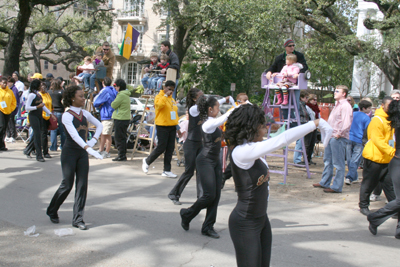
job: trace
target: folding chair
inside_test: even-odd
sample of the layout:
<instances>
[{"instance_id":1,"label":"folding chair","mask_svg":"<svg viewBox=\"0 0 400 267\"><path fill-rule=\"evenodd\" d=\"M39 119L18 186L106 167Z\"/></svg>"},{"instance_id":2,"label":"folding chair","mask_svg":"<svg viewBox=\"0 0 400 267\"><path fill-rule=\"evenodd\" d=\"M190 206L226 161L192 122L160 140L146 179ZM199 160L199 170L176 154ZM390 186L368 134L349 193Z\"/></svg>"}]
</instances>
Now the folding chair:
<instances>
[{"instance_id":1,"label":"folding chair","mask_svg":"<svg viewBox=\"0 0 400 267\"><path fill-rule=\"evenodd\" d=\"M28 142L29 136L29 130L30 126L27 125L27 117L26 117L22 116L24 117L16 118L16 126L15 124L17 135L17 139L20 138L24 143ZM25 132L25 138L23 135Z\"/></svg>"}]
</instances>

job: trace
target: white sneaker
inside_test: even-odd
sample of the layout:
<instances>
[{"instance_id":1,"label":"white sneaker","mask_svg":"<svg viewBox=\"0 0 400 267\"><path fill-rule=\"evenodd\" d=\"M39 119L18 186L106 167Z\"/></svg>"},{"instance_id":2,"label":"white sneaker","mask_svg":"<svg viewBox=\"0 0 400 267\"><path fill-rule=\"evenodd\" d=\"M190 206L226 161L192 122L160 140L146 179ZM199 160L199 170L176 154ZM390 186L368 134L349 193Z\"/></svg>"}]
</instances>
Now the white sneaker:
<instances>
[{"instance_id":1,"label":"white sneaker","mask_svg":"<svg viewBox=\"0 0 400 267\"><path fill-rule=\"evenodd\" d=\"M12 137L11 138L11 142L14 143L17 141Z\"/></svg>"},{"instance_id":2,"label":"white sneaker","mask_svg":"<svg viewBox=\"0 0 400 267\"><path fill-rule=\"evenodd\" d=\"M10 138L7 137L3 140L8 143L10 142Z\"/></svg>"},{"instance_id":3,"label":"white sneaker","mask_svg":"<svg viewBox=\"0 0 400 267\"><path fill-rule=\"evenodd\" d=\"M109 152L108 153L106 152L105 154L105 158L110 158L111 156Z\"/></svg>"},{"instance_id":4,"label":"white sneaker","mask_svg":"<svg viewBox=\"0 0 400 267\"><path fill-rule=\"evenodd\" d=\"M333 129L325 120L321 119L320 118L319 125L318 129L319 128L321 132L321 139L325 148L327 147L332 136L333 130Z\"/></svg>"},{"instance_id":5,"label":"white sneaker","mask_svg":"<svg viewBox=\"0 0 400 267\"><path fill-rule=\"evenodd\" d=\"M351 185L352 182L351 182L349 178L345 178L345 184L347 185Z\"/></svg>"},{"instance_id":6,"label":"white sneaker","mask_svg":"<svg viewBox=\"0 0 400 267\"><path fill-rule=\"evenodd\" d=\"M148 172L149 165L146 163L146 158L143 159L142 167L142 171L147 174Z\"/></svg>"},{"instance_id":7,"label":"white sneaker","mask_svg":"<svg viewBox=\"0 0 400 267\"><path fill-rule=\"evenodd\" d=\"M177 176L178 175L171 173L173 172L168 171L164 171L161 176L171 178L176 178Z\"/></svg>"},{"instance_id":8,"label":"white sneaker","mask_svg":"<svg viewBox=\"0 0 400 267\"><path fill-rule=\"evenodd\" d=\"M380 201L381 199L382 198L378 195L376 195L372 193L370 196L370 201L375 202L376 201Z\"/></svg>"}]
</instances>

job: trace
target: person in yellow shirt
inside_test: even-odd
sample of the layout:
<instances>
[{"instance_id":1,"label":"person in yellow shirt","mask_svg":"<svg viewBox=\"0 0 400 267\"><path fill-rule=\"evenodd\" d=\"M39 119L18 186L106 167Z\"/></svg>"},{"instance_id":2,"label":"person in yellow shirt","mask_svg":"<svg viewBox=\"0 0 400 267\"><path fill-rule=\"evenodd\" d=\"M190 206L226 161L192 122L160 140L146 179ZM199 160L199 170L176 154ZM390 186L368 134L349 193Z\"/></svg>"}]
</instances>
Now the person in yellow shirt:
<instances>
[{"instance_id":1,"label":"person in yellow shirt","mask_svg":"<svg viewBox=\"0 0 400 267\"><path fill-rule=\"evenodd\" d=\"M7 85L7 79L6 77L2 77L0 81L0 151L7 151L8 149L6 148L4 140L5 138L6 131L10 117L12 112L16 109L17 103L15 96L12 90L9 89Z\"/></svg>"},{"instance_id":2,"label":"person in yellow shirt","mask_svg":"<svg viewBox=\"0 0 400 267\"><path fill-rule=\"evenodd\" d=\"M388 114L389 106L393 99L387 96L383 98L382 107L376 111L374 116L368 126L367 131L368 141L365 145L362 155L364 158L363 177L360 189L359 205L361 213L366 216L371 213L369 209L370 201L370 196L376 186L381 183L382 187L389 202L396 198L394 191L392 182L389 171L389 164L395 154L396 150L394 147L395 144L393 138L394 134L394 130L391 126L388 120Z\"/></svg>"},{"instance_id":3,"label":"person in yellow shirt","mask_svg":"<svg viewBox=\"0 0 400 267\"><path fill-rule=\"evenodd\" d=\"M166 81L164 88L155 98L154 104L156 117L155 120L158 141L157 146L147 158L143 159L142 168L143 172L147 173L149 165L155 161L161 154L165 152L164 157L164 168L162 174L163 177L175 178L178 176L171 172L171 161L175 145L176 129L179 117L177 113L178 109L175 101L172 96L175 86L175 82L171 81Z\"/></svg>"}]
</instances>

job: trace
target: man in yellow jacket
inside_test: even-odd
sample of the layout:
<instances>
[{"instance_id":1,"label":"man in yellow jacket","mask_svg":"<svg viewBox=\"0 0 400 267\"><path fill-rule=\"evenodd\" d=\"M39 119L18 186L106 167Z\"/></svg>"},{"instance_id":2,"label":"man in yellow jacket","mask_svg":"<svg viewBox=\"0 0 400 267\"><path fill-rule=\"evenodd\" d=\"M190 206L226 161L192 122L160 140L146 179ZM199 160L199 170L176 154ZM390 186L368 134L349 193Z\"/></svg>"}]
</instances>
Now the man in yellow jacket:
<instances>
[{"instance_id":1,"label":"man in yellow jacket","mask_svg":"<svg viewBox=\"0 0 400 267\"><path fill-rule=\"evenodd\" d=\"M176 179L177 175L171 172L171 162L175 144L176 132L176 128L178 124L178 115L177 113L178 109L175 101L172 97L176 83L172 81L166 81L164 88L155 98L154 104L155 108L155 121L158 141L157 146L147 158L143 159L142 168L143 172L147 173L149 165L155 161L161 154L165 152L164 157L164 168L162 174L162 176Z\"/></svg>"},{"instance_id":2,"label":"man in yellow jacket","mask_svg":"<svg viewBox=\"0 0 400 267\"><path fill-rule=\"evenodd\" d=\"M394 142L393 138L394 134L394 129L390 126L390 122L387 120L388 116L387 112L391 101L394 100L390 97L385 97L383 100L382 107L376 111L367 129L368 141L364 148L362 156L364 157L363 178L360 189L360 200L359 205L361 213L367 216L370 212L369 208L370 200L370 195L380 181L388 201L395 199L392 181L388 172L388 166L395 153Z\"/></svg>"},{"instance_id":3,"label":"man in yellow jacket","mask_svg":"<svg viewBox=\"0 0 400 267\"><path fill-rule=\"evenodd\" d=\"M7 79L6 77L2 77L0 81L0 136L0 151L5 151L9 150L6 147L4 142L7 126L12 112L16 109L17 103L15 96L12 90L8 88L7 83Z\"/></svg>"}]
</instances>

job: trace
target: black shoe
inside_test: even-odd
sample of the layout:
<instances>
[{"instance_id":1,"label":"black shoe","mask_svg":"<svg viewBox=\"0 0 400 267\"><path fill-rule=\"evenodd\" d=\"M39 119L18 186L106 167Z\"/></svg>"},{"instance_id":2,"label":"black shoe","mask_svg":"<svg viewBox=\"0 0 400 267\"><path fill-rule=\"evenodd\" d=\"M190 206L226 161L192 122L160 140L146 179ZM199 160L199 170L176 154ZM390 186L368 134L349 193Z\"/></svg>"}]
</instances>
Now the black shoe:
<instances>
[{"instance_id":1,"label":"black shoe","mask_svg":"<svg viewBox=\"0 0 400 267\"><path fill-rule=\"evenodd\" d=\"M0 151L8 151L8 148L4 147L2 147L1 149L0 147Z\"/></svg>"},{"instance_id":2,"label":"black shoe","mask_svg":"<svg viewBox=\"0 0 400 267\"><path fill-rule=\"evenodd\" d=\"M361 213L366 216L368 216L371 212L368 207L366 208L360 208L360 213Z\"/></svg>"},{"instance_id":3,"label":"black shoe","mask_svg":"<svg viewBox=\"0 0 400 267\"><path fill-rule=\"evenodd\" d=\"M78 228L81 230L87 230L87 228L84 222L80 222L76 224L72 224L73 227Z\"/></svg>"},{"instance_id":4,"label":"black shoe","mask_svg":"<svg viewBox=\"0 0 400 267\"><path fill-rule=\"evenodd\" d=\"M168 197L171 201L172 200L180 199L175 195L170 193L169 195L168 193Z\"/></svg>"},{"instance_id":5,"label":"black shoe","mask_svg":"<svg viewBox=\"0 0 400 267\"><path fill-rule=\"evenodd\" d=\"M49 154L45 154L44 157L45 158L52 158Z\"/></svg>"},{"instance_id":6,"label":"black shoe","mask_svg":"<svg viewBox=\"0 0 400 267\"><path fill-rule=\"evenodd\" d=\"M47 213L49 212L46 212L46 215L48 215L50 219L51 222L55 224L58 224L59 223L59 219L58 215L51 215Z\"/></svg>"},{"instance_id":7,"label":"black shoe","mask_svg":"<svg viewBox=\"0 0 400 267\"><path fill-rule=\"evenodd\" d=\"M309 164L316 165L316 163L311 160L309 160Z\"/></svg>"},{"instance_id":8,"label":"black shoe","mask_svg":"<svg viewBox=\"0 0 400 267\"><path fill-rule=\"evenodd\" d=\"M189 230L189 226L190 222L187 218L185 218L188 212L189 212L188 209L181 209L180 211L181 221L181 225L184 230L187 231Z\"/></svg>"},{"instance_id":9,"label":"black shoe","mask_svg":"<svg viewBox=\"0 0 400 267\"><path fill-rule=\"evenodd\" d=\"M370 230L371 234L376 235L377 233L377 226L374 226L371 222L369 225L369 232Z\"/></svg>"},{"instance_id":10,"label":"black shoe","mask_svg":"<svg viewBox=\"0 0 400 267\"><path fill-rule=\"evenodd\" d=\"M40 162L44 162L46 161L42 158L37 158L36 160Z\"/></svg>"},{"instance_id":11,"label":"black shoe","mask_svg":"<svg viewBox=\"0 0 400 267\"><path fill-rule=\"evenodd\" d=\"M122 157L117 157L111 160L114 161L127 161L127 158L126 157L120 158Z\"/></svg>"},{"instance_id":12,"label":"black shoe","mask_svg":"<svg viewBox=\"0 0 400 267\"><path fill-rule=\"evenodd\" d=\"M214 229L208 229L210 230L202 231L202 235L209 236L209 237L217 239L220 238L219 234L217 232L216 233Z\"/></svg>"},{"instance_id":13,"label":"black shoe","mask_svg":"<svg viewBox=\"0 0 400 267\"><path fill-rule=\"evenodd\" d=\"M396 239L400 239L400 228L398 225L396 229L396 233L395 237Z\"/></svg>"}]
</instances>

